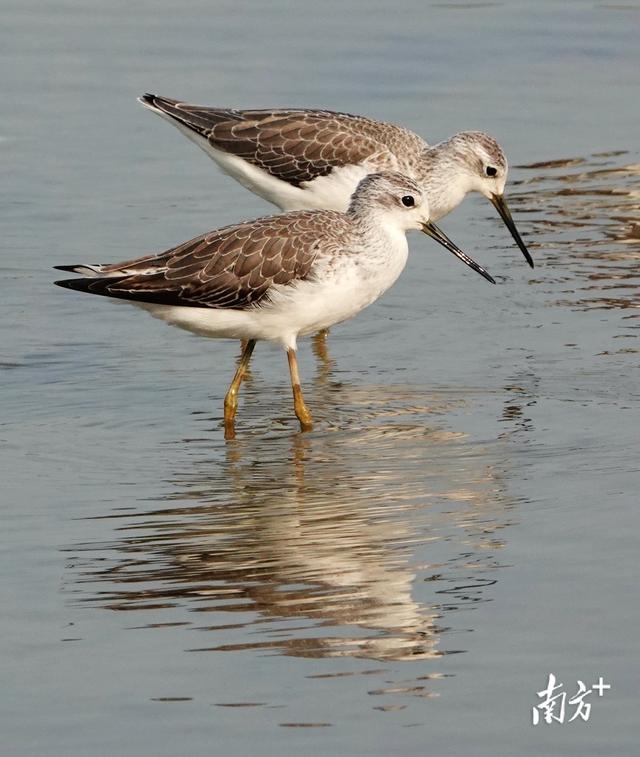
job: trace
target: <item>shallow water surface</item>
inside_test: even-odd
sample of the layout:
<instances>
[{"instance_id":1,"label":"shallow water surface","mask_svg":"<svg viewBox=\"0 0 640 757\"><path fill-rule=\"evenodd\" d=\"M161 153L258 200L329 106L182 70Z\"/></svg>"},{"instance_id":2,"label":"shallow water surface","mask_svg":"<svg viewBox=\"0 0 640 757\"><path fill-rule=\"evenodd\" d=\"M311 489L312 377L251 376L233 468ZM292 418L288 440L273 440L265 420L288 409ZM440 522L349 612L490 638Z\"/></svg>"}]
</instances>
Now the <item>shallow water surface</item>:
<instances>
[{"instance_id":1,"label":"shallow water surface","mask_svg":"<svg viewBox=\"0 0 640 757\"><path fill-rule=\"evenodd\" d=\"M638 3L408 3L391 12L383 3L273 4L82 4L70 0L50 9L6 1L0 54L7 69L8 110L0 127L0 151L8 180L0 189L5 209L0 367L4 411L1 427L3 497L2 730L6 754L26 756L265 754L387 755L635 754L637 587L640 220L637 65ZM208 341L170 328L129 306L53 288L52 264L121 259L161 249L224 223L269 212L267 206L227 178L177 132L134 103L143 90L214 104L320 106L398 120L435 141L463 128L484 128L499 137L512 161L508 202L537 263L531 272L487 201L473 197L440 225L499 280L493 288L420 235L412 236L408 269L393 289L359 317L332 330L324 358L303 342L300 358L306 399L317 423L311 434L297 431L282 351L259 344L241 397L235 441L222 439L222 399L237 360L238 344ZM602 676L613 688L592 702L590 722L531 726L531 710L552 671L571 694Z\"/></svg>"}]
</instances>

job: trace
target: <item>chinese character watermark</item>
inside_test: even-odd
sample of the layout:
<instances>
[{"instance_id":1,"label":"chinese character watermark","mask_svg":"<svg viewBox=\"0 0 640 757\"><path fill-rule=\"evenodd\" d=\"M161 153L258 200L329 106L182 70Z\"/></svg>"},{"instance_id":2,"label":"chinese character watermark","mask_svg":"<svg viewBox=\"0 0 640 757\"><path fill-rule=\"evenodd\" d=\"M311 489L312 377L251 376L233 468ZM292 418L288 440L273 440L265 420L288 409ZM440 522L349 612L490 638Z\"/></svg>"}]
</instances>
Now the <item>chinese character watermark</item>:
<instances>
[{"instance_id":1,"label":"chinese character watermark","mask_svg":"<svg viewBox=\"0 0 640 757\"><path fill-rule=\"evenodd\" d=\"M536 692L543 701L532 708L532 719L533 725L537 725L541 719L548 724L555 722L564 723L567 710L566 704L575 709L566 722L571 722L579 718L586 722L589 718L591 710L591 702L585 700L596 690L600 698L603 696L605 691L611 689L611 685L605 683L601 675L598 682L588 689L582 681L577 681L578 691L567 700L567 693L563 689L563 683L556 683L556 676L551 673L548 677L548 683L546 689Z\"/></svg>"}]
</instances>

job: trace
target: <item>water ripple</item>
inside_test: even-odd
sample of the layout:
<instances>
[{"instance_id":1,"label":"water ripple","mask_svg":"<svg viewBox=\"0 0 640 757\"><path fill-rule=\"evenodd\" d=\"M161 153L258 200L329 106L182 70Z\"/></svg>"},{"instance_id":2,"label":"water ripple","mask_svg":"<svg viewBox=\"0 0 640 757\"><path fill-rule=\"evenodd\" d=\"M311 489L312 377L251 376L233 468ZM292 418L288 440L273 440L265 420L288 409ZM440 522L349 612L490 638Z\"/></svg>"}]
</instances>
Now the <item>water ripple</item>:
<instances>
[{"instance_id":1,"label":"water ripple","mask_svg":"<svg viewBox=\"0 0 640 757\"><path fill-rule=\"evenodd\" d=\"M640 193L638 182L640 162L626 150L616 150L592 155L540 162L517 167L524 178L514 183L518 188L510 197L516 214L530 226L533 245L541 251L546 270L535 278L548 289L551 303L580 310L603 309L634 309L640 307Z\"/></svg>"}]
</instances>

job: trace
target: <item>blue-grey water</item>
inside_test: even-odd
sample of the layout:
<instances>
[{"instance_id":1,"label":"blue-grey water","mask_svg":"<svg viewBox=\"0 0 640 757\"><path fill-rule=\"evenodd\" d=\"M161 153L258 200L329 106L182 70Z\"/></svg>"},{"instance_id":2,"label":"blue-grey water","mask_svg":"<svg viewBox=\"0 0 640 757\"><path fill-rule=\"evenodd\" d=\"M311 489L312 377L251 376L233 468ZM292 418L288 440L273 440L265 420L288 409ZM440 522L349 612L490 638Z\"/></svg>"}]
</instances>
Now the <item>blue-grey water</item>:
<instances>
[{"instance_id":1,"label":"blue-grey water","mask_svg":"<svg viewBox=\"0 0 640 757\"><path fill-rule=\"evenodd\" d=\"M0 318L2 550L0 752L12 757L264 755L637 755L638 659L639 319L640 203L639 2L324 2L107 2L0 0L3 109L0 116L2 238ZM538 263L531 272L489 204L477 196L441 222L443 229L499 279L494 288L424 237L412 235L409 268L386 296L355 319L332 330L325 363L303 342L300 366L308 403L318 422L315 431L301 435L292 416L286 362L280 350L259 344L241 401L236 441L222 440L222 398L234 369L238 344L195 338L128 306L55 288L53 264L119 260L162 249L228 222L270 212L270 207L218 172L204 154L134 100L144 90L198 102L239 107L319 106L397 121L436 141L464 128L485 128L502 142L512 163L508 193L514 216ZM612 687L601 698L592 690L590 720L532 726L532 713L552 672L570 696L602 677Z\"/></svg>"}]
</instances>

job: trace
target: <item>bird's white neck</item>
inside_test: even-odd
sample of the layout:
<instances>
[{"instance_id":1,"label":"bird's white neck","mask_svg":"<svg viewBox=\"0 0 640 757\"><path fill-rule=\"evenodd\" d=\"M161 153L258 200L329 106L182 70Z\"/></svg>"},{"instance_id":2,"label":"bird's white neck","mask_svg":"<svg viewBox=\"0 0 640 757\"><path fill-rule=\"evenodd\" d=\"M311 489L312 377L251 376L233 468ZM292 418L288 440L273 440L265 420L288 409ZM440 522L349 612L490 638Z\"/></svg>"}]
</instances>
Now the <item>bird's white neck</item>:
<instances>
[{"instance_id":1,"label":"bird's white neck","mask_svg":"<svg viewBox=\"0 0 640 757\"><path fill-rule=\"evenodd\" d=\"M475 190L473 178L458 160L449 146L446 142L429 148L424 152L417 178L429 202L430 214L431 219L436 221L446 215L461 203L468 192Z\"/></svg>"}]
</instances>

